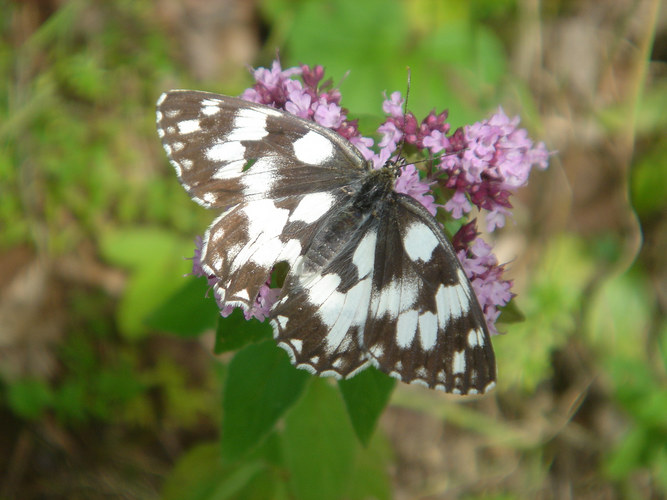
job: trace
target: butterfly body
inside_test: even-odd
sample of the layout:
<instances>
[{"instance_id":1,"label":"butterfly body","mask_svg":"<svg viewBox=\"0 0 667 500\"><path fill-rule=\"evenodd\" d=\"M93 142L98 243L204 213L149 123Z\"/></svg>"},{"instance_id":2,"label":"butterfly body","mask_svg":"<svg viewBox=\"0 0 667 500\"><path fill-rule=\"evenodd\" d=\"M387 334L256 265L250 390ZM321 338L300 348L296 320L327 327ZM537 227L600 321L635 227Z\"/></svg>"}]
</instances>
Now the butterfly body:
<instances>
[{"instance_id":1,"label":"butterfly body","mask_svg":"<svg viewBox=\"0 0 667 500\"><path fill-rule=\"evenodd\" d=\"M220 303L249 309L277 262L287 262L290 268L270 316L276 341L289 355L294 365L315 374L348 377L371 365L402 381L460 394L485 393L495 385L495 361L485 319L471 286L452 247L435 218L412 197L394 191L393 186L400 167L392 162L376 170L351 143L327 128L276 109L230 97L194 91L170 91L159 98L157 111L158 133L184 188L200 205L224 211L207 230L200 260L206 273L219 278L213 289Z\"/></svg>"}]
</instances>

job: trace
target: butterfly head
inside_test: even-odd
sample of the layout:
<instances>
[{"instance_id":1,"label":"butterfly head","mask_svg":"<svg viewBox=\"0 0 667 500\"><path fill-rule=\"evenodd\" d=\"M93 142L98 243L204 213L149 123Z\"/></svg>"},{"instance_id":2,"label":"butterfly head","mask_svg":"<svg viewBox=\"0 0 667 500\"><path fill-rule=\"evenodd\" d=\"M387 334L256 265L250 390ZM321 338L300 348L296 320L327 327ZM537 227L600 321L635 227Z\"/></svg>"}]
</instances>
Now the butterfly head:
<instances>
[{"instance_id":1,"label":"butterfly head","mask_svg":"<svg viewBox=\"0 0 667 500\"><path fill-rule=\"evenodd\" d=\"M386 171L394 180L400 176L400 170L406 166L409 162L402 156L394 156L386 161L381 170Z\"/></svg>"}]
</instances>

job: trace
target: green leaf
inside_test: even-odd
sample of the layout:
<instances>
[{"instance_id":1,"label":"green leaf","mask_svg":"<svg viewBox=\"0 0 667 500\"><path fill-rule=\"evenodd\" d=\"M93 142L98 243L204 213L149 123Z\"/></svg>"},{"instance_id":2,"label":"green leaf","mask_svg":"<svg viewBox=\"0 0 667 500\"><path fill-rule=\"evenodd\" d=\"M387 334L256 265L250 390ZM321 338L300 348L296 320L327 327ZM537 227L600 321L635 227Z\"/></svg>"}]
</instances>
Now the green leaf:
<instances>
[{"instance_id":1,"label":"green leaf","mask_svg":"<svg viewBox=\"0 0 667 500\"><path fill-rule=\"evenodd\" d=\"M186 337L196 336L207 330L215 328L220 313L214 299L206 297L207 287L206 281L202 279L189 279L185 284L155 310L146 320L147 326L154 329L163 331Z\"/></svg>"},{"instance_id":2,"label":"green leaf","mask_svg":"<svg viewBox=\"0 0 667 500\"><path fill-rule=\"evenodd\" d=\"M262 471L263 465L258 462L244 463L237 467L226 466L221 459L219 446L215 443L206 443L195 447L188 451L179 461L165 483L162 493L163 500L178 500L186 498L192 500L223 500L229 498L237 498L237 494L253 482L254 478Z\"/></svg>"},{"instance_id":3,"label":"green leaf","mask_svg":"<svg viewBox=\"0 0 667 500\"><path fill-rule=\"evenodd\" d=\"M285 351L278 347L272 339L260 343L247 346L236 354L230 364L226 380L223 401L222 444L223 456L231 460L238 459L260 444L273 428L278 419L292 406L299 396L308 377L307 373L292 366Z\"/></svg>"},{"instance_id":4,"label":"green leaf","mask_svg":"<svg viewBox=\"0 0 667 500\"><path fill-rule=\"evenodd\" d=\"M86 399L86 381L73 377L64 379L58 388L53 401L54 410L55 414L60 421L68 423L72 422L77 423L84 422L88 415L87 413L88 409Z\"/></svg>"},{"instance_id":5,"label":"green leaf","mask_svg":"<svg viewBox=\"0 0 667 500\"><path fill-rule=\"evenodd\" d=\"M623 437L623 439L609 455L605 458L604 469L606 474L614 479L621 479L626 477L643 462L642 457L645 453L647 446L647 433L645 429L635 427L630 429Z\"/></svg>"},{"instance_id":6,"label":"green leaf","mask_svg":"<svg viewBox=\"0 0 667 500\"><path fill-rule=\"evenodd\" d=\"M53 395L51 389L44 381L36 379L28 379L14 382L9 386L7 398L10 407L19 417L30 419L35 419L40 417L43 412L53 399Z\"/></svg>"},{"instance_id":7,"label":"green leaf","mask_svg":"<svg viewBox=\"0 0 667 500\"><path fill-rule=\"evenodd\" d=\"M393 458L391 445L382 433L374 435L368 446L360 450L357 457L347 495L344 497L353 500L365 500L369 499L382 500L388 500L392 498L392 485L388 473L390 462Z\"/></svg>"},{"instance_id":8,"label":"green leaf","mask_svg":"<svg viewBox=\"0 0 667 500\"><path fill-rule=\"evenodd\" d=\"M244 488L234 495L234 500L255 500L259 499L266 500L288 500L290 497L287 492L286 483L284 476L284 471L269 468L265 468L258 472Z\"/></svg>"},{"instance_id":9,"label":"green leaf","mask_svg":"<svg viewBox=\"0 0 667 500\"><path fill-rule=\"evenodd\" d=\"M626 359L633 358L639 363L643 363L646 338L638 340L643 333L649 331L652 320L652 312L655 299L648 279L639 273L631 271L620 275L614 276L604 282L589 300L589 312L586 318L587 323L584 331L597 348L615 356L620 355ZM638 373L630 371L633 377L638 377Z\"/></svg>"},{"instance_id":10,"label":"green leaf","mask_svg":"<svg viewBox=\"0 0 667 500\"><path fill-rule=\"evenodd\" d=\"M192 253L192 244L175 237L168 232L154 228L142 228L133 227L109 231L100 239L100 248L105 258L110 262L131 269L131 275L117 311L119 327L128 338L139 338L146 334L145 322L151 313L183 283L183 274L187 272L189 264L182 257Z\"/></svg>"},{"instance_id":11,"label":"green leaf","mask_svg":"<svg viewBox=\"0 0 667 500\"><path fill-rule=\"evenodd\" d=\"M499 307L500 315L497 320L497 323L508 324L517 323L525 321L525 316L519 308L514 300L511 300L509 303L502 307Z\"/></svg>"},{"instance_id":12,"label":"green leaf","mask_svg":"<svg viewBox=\"0 0 667 500\"><path fill-rule=\"evenodd\" d=\"M397 381L372 367L363 371L352 378L338 382L351 422L359 440L366 446L369 442L379 418L387 404L396 382Z\"/></svg>"},{"instance_id":13,"label":"green leaf","mask_svg":"<svg viewBox=\"0 0 667 500\"><path fill-rule=\"evenodd\" d=\"M255 319L246 320L241 309L235 309L231 315L226 318L220 318L218 322L218 327L216 333L216 340L214 350L216 354L237 350L249 344L257 342L261 340L272 338L272 328L268 322L261 322Z\"/></svg>"},{"instance_id":14,"label":"green leaf","mask_svg":"<svg viewBox=\"0 0 667 500\"><path fill-rule=\"evenodd\" d=\"M132 269L154 265L158 262L168 260L176 249L183 246L182 242L175 239L169 232L153 227L126 227L106 231L99 242L104 257L112 263Z\"/></svg>"},{"instance_id":15,"label":"green leaf","mask_svg":"<svg viewBox=\"0 0 667 500\"><path fill-rule=\"evenodd\" d=\"M304 396L288 415L285 420L284 443L286 465L291 473L290 478L296 498L303 500L339 500L348 489L357 451L359 447L352 428L346 415L344 405L338 393L325 379L315 378Z\"/></svg>"}]
</instances>

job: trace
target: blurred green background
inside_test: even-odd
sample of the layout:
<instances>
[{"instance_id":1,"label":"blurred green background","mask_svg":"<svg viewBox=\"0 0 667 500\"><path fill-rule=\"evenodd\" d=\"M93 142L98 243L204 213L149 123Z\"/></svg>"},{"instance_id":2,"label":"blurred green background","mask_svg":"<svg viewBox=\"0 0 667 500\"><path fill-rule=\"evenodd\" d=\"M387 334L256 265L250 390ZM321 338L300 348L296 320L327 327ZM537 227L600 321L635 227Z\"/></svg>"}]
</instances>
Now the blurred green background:
<instances>
[{"instance_id":1,"label":"blurred green background","mask_svg":"<svg viewBox=\"0 0 667 500\"><path fill-rule=\"evenodd\" d=\"M667 143L664 139L667 103L667 13L657 0L568 1L308 0L135 1L0 0L0 450L0 499L67 498L190 498L381 499L664 498L667 494L667 320ZM499 368L499 388L489 397L466 402L399 383L366 446L359 443L336 385L287 370L278 382L299 389L286 408L272 408L255 423L261 436L247 439L228 430L235 411L255 398L227 382L255 362L259 380L276 350L269 342L251 342L236 356L222 347L216 310L201 279L185 278L195 238L215 216L192 203L179 184L156 138L154 104L160 93L171 88L191 88L235 95L252 83L246 67L269 65L278 51L284 66L321 63L341 89L344 104L369 135L382 120L382 92L406 89L406 66L412 69L410 106L418 116L448 107L453 127L484 119L500 105L554 152L549 170L536 173L515 199L515 219L495 239L498 256L508 265L525 321L500 327L507 333L494 339ZM224 328L261 340L261 325L234 320Z\"/></svg>"}]
</instances>

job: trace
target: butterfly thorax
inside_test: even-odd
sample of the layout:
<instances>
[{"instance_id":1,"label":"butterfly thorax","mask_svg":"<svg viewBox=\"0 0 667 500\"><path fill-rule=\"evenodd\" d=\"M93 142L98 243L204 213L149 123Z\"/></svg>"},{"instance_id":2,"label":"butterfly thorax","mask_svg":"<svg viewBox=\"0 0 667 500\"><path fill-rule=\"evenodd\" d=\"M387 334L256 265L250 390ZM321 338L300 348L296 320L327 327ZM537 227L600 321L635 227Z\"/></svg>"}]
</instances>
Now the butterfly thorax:
<instances>
[{"instance_id":1,"label":"butterfly thorax","mask_svg":"<svg viewBox=\"0 0 667 500\"><path fill-rule=\"evenodd\" d=\"M386 198L393 190L393 186L395 178L395 174L392 166L385 166L380 169L371 169L362 180L361 187L354 196L353 206L357 209L363 212L367 212L376 213L378 205L384 202Z\"/></svg>"},{"instance_id":2,"label":"butterfly thorax","mask_svg":"<svg viewBox=\"0 0 667 500\"><path fill-rule=\"evenodd\" d=\"M326 269L336 256L345 251L345 247L356 241L355 235L362 235L366 226L370 223L369 219L379 217L383 209L386 205L387 197L393 194L394 173L392 168L370 169L366 175L353 184L347 187L350 196L338 206L336 212L329 220L326 226L319 229L313 239L304 262L306 272L311 265L313 269Z\"/></svg>"}]
</instances>

